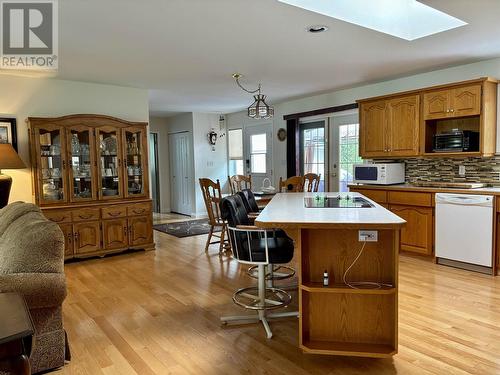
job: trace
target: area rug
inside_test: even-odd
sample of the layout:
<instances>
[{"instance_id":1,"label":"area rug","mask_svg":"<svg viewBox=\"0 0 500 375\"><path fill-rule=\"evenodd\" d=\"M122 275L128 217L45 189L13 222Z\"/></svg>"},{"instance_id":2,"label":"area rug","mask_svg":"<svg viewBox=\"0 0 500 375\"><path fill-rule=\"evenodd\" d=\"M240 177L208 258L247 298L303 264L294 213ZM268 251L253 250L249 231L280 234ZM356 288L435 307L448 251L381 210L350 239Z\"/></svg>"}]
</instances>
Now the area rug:
<instances>
[{"instance_id":1,"label":"area rug","mask_svg":"<svg viewBox=\"0 0 500 375\"><path fill-rule=\"evenodd\" d=\"M185 221L166 224L158 224L153 226L154 229L174 236L180 238L208 234L210 229L210 226L207 219L197 219L195 220L191 220ZM220 227L217 227L213 232L220 232Z\"/></svg>"}]
</instances>

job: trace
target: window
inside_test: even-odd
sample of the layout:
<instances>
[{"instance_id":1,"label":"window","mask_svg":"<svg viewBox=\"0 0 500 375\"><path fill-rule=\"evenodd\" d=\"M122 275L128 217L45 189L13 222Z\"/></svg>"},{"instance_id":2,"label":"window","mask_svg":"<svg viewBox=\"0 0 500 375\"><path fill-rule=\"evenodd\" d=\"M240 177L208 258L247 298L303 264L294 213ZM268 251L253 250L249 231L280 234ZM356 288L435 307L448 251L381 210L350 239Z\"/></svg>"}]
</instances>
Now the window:
<instances>
[{"instance_id":1,"label":"window","mask_svg":"<svg viewBox=\"0 0 500 375\"><path fill-rule=\"evenodd\" d=\"M229 175L237 175L235 174L244 175L243 166L243 136L242 129L234 129L228 131L228 143L229 165Z\"/></svg>"},{"instance_id":2,"label":"window","mask_svg":"<svg viewBox=\"0 0 500 375\"><path fill-rule=\"evenodd\" d=\"M349 191L347 185L353 181L353 164L363 162L359 154L359 124L353 124L339 125L339 164L340 168L339 183L339 190L343 192Z\"/></svg>"},{"instance_id":3,"label":"window","mask_svg":"<svg viewBox=\"0 0 500 375\"><path fill-rule=\"evenodd\" d=\"M261 134L255 134L250 136L250 153L251 169L251 173L266 173L267 144L266 139L266 132Z\"/></svg>"}]
</instances>

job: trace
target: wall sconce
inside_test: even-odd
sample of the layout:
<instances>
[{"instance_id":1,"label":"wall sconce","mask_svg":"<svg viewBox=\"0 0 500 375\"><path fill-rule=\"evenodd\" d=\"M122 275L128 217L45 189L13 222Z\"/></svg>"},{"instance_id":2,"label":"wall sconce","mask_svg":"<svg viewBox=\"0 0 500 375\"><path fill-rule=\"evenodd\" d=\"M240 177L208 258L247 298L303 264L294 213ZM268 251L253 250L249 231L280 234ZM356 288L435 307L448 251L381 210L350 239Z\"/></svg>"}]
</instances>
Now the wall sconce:
<instances>
[{"instance_id":1,"label":"wall sconce","mask_svg":"<svg viewBox=\"0 0 500 375\"><path fill-rule=\"evenodd\" d=\"M209 144L212 146L212 151L215 151L215 146L217 141L218 135L218 134L213 130L209 132L207 136Z\"/></svg>"}]
</instances>

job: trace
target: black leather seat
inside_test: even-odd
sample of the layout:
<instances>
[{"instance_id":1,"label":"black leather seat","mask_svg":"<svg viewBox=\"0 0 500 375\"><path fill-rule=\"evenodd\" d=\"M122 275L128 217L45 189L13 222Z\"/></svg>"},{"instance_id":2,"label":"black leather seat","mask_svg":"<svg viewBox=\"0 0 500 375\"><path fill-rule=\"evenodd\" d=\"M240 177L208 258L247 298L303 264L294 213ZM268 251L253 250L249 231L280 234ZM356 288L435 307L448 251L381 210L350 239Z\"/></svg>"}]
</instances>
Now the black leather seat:
<instances>
[{"instance_id":1,"label":"black leather seat","mask_svg":"<svg viewBox=\"0 0 500 375\"><path fill-rule=\"evenodd\" d=\"M290 262L293 257L294 248L293 241L281 230L272 231L255 229L254 231L238 231L236 226L243 225L251 225L244 202L239 193L225 198L220 203L222 219L227 220L230 231L230 237L232 242L233 254L238 260L253 263L259 263L264 262L274 264L282 264Z\"/></svg>"}]
</instances>

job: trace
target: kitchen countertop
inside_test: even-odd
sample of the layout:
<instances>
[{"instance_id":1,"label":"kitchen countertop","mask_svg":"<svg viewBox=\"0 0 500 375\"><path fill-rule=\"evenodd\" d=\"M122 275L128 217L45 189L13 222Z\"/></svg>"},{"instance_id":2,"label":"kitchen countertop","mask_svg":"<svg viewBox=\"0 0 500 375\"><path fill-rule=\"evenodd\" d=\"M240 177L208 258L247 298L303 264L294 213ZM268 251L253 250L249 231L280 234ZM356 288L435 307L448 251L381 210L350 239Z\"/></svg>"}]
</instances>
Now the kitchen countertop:
<instances>
[{"instance_id":1,"label":"kitchen countertop","mask_svg":"<svg viewBox=\"0 0 500 375\"><path fill-rule=\"evenodd\" d=\"M349 184L348 187L351 188L355 188L375 190L382 190L405 191L423 192L438 193L455 193L470 194L493 195L500 195L500 187L486 187L469 189L459 188L449 188L427 187L416 186L409 184L385 185L356 184L355 184Z\"/></svg>"},{"instance_id":2,"label":"kitchen countertop","mask_svg":"<svg viewBox=\"0 0 500 375\"><path fill-rule=\"evenodd\" d=\"M372 227L383 228L399 228L407 222L375 202L365 197L375 207L367 208L306 208L304 204L304 197L314 197L320 194L324 194L329 197L337 197L339 193L278 193L259 215L254 222L256 226L264 228L320 228L347 227L351 228L358 227L368 228ZM363 196L358 193L350 193L349 195L355 197Z\"/></svg>"}]
</instances>

